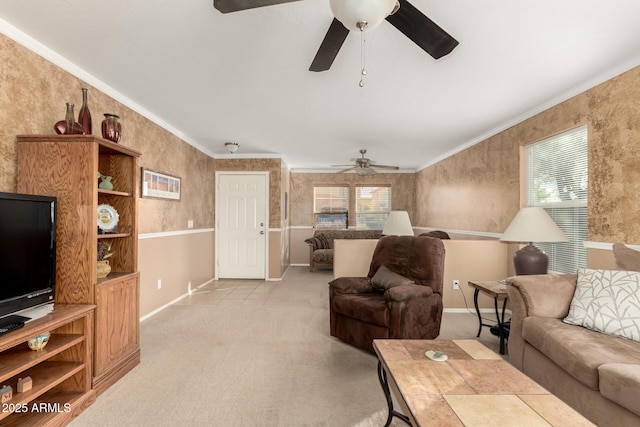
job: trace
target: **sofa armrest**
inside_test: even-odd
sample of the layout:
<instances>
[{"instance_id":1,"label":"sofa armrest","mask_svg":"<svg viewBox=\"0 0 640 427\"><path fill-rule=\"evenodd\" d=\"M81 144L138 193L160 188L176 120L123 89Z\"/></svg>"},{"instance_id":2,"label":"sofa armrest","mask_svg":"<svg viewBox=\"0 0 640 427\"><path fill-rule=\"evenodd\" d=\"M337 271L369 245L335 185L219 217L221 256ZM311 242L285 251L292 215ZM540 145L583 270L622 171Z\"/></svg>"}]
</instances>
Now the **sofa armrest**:
<instances>
[{"instance_id":1,"label":"sofa armrest","mask_svg":"<svg viewBox=\"0 0 640 427\"><path fill-rule=\"evenodd\" d=\"M336 294L350 294L367 293L378 292L371 285L369 279L366 277L340 277L329 282L330 287L332 292Z\"/></svg>"},{"instance_id":2,"label":"sofa armrest","mask_svg":"<svg viewBox=\"0 0 640 427\"><path fill-rule=\"evenodd\" d=\"M524 354L526 345L523 335L523 319L529 316L557 318L565 317L568 312L569 306L574 294L577 280L577 275L525 275L523 276L515 276L508 279L509 283L507 287L508 297L508 305L512 312L511 324L508 343L509 355L509 361L517 368L523 371L524 363Z\"/></svg>"},{"instance_id":3,"label":"sofa armrest","mask_svg":"<svg viewBox=\"0 0 640 427\"><path fill-rule=\"evenodd\" d=\"M315 250L320 249L322 245L320 240L314 236L314 237L309 238L304 241L309 247L310 248L310 252L312 252Z\"/></svg>"},{"instance_id":4,"label":"sofa armrest","mask_svg":"<svg viewBox=\"0 0 640 427\"><path fill-rule=\"evenodd\" d=\"M524 304L524 312L521 314L523 318L529 316L558 318L562 318L566 316L575 291L577 280L576 274L549 275L533 275L515 276L508 279L509 285L507 288L510 300L517 300L513 294L519 293Z\"/></svg>"},{"instance_id":5,"label":"sofa armrest","mask_svg":"<svg viewBox=\"0 0 640 427\"><path fill-rule=\"evenodd\" d=\"M384 296L386 301L398 302L405 301L416 298L425 298L430 297L434 293L432 288L425 286L418 285L414 284L406 284L404 285L396 286L389 289L385 292Z\"/></svg>"}]
</instances>

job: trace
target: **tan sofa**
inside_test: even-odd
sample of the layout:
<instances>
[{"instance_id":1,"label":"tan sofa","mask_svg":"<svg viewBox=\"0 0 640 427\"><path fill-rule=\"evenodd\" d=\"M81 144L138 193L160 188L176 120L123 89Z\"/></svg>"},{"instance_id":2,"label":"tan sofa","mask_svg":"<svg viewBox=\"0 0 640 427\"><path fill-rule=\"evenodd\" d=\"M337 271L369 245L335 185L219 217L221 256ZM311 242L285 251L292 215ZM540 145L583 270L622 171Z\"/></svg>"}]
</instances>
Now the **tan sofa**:
<instances>
[{"instance_id":1,"label":"tan sofa","mask_svg":"<svg viewBox=\"0 0 640 427\"><path fill-rule=\"evenodd\" d=\"M304 240L309 246L310 253L309 258L309 271L313 272L315 267L319 266L332 267L334 262L334 241L345 239L379 239L381 236L381 230L317 230L311 238Z\"/></svg>"},{"instance_id":2,"label":"tan sofa","mask_svg":"<svg viewBox=\"0 0 640 427\"><path fill-rule=\"evenodd\" d=\"M567 314L575 291L577 275L535 275L512 277L508 286L509 304L512 311L512 319L508 345L510 362L519 369L599 426L640 426L640 342L603 334L578 326L566 324L561 321Z\"/></svg>"}]
</instances>

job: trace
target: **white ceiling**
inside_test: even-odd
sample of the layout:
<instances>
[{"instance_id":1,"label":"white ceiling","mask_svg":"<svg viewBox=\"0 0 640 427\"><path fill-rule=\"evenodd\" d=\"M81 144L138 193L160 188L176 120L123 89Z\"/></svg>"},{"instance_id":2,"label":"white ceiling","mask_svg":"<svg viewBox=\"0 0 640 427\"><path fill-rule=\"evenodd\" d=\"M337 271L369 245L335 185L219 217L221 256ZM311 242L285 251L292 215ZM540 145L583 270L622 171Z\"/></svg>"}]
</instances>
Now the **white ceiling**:
<instances>
[{"instance_id":1,"label":"white ceiling","mask_svg":"<svg viewBox=\"0 0 640 427\"><path fill-rule=\"evenodd\" d=\"M419 169L483 139L592 86L640 64L640 0L411 0L412 4L461 42L451 55L435 61L386 21L366 35L367 74L364 88L359 87L361 51L359 34L350 34L330 70L319 74L307 70L333 18L327 0L306 0L223 15L213 8L211 0L58 0L2 0L0 6L0 30L160 124L210 155L225 158L224 141L240 143L237 155L280 155L293 170L325 168L332 164L345 164L364 147L369 158L409 170Z\"/></svg>"}]
</instances>

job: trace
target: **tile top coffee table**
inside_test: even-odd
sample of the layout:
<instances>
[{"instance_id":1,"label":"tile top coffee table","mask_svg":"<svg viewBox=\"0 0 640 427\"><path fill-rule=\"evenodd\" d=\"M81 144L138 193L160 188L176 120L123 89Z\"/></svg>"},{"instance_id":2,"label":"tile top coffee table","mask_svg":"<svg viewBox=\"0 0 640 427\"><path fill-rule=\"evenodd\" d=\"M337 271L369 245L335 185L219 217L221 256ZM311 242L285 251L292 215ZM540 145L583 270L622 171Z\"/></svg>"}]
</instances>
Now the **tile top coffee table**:
<instances>
[{"instance_id":1,"label":"tile top coffee table","mask_svg":"<svg viewBox=\"0 0 640 427\"><path fill-rule=\"evenodd\" d=\"M522 373L498 355L475 340L374 340L374 348L379 358L378 375L390 409L386 427L390 424L393 417L397 417L414 426L529 426L593 426L593 424L552 394ZM439 362L428 359L425 354L429 349L447 354L448 360ZM394 410L390 392L390 385L396 392L405 415Z\"/></svg>"}]
</instances>

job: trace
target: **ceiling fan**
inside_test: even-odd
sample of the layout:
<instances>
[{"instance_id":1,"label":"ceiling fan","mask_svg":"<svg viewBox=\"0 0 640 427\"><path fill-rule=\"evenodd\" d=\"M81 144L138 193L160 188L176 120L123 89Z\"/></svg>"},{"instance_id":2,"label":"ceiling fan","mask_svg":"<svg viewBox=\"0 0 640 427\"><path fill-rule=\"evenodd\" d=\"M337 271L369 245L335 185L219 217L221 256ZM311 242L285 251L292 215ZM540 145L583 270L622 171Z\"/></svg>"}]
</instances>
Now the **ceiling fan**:
<instances>
[{"instance_id":1,"label":"ceiling fan","mask_svg":"<svg viewBox=\"0 0 640 427\"><path fill-rule=\"evenodd\" d=\"M374 161L364 157L366 153L366 149L360 149L359 151L361 154L361 158L354 158L350 159L355 163L351 165L332 165L332 167L346 167L348 168L338 171L338 173L343 173L353 171L360 176L373 175L379 173L375 169L398 170L399 166L379 165Z\"/></svg>"},{"instance_id":2,"label":"ceiling fan","mask_svg":"<svg viewBox=\"0 0 640 427\"><path fill-rule=\"evenodd\" d=\"M450 53L459 43L455 39L406 0L395 0L395 6L380 19L385 19L436 60ZM310 71L321 72L329 69L343 44L350 30L336 18L334 18L309 69ZM213 0L214 7L222 13L226 13L296 1L299 0ZM330 0L334 10L334 1L338 8L343 8L345 0ZM362 22L354 23L359 29ZM358 6L362 5L363 0L359 0ZM368 26L365 20L364 27Z\"/></svg>"}]
</instances>

